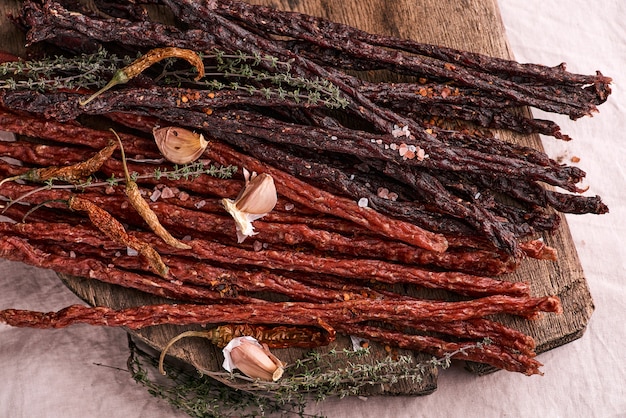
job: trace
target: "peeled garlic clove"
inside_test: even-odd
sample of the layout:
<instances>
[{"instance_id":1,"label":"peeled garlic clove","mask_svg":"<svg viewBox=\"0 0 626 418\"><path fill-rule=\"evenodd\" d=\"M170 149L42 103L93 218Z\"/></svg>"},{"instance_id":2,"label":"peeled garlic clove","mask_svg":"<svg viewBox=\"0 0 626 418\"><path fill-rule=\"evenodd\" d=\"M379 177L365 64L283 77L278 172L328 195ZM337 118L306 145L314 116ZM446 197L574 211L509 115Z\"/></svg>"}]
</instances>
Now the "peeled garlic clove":
<instances>
[{"instance_id":1,"label":"peeled garlic clove","mask_svg":"<svg viewBox=\"0 0 626 418\"><path fill-rule=\"evenodd\" d=\"M277 194L275 185L273 179L269 174L263 173L259 175L252 173L251 179L247 181L242 191L235 201L235 204L238 210L251 214L265 214L273 210L277 202ZM247 173L243 173L245 174L247 179Z\"/></svg>"},{"instance_id":2,"label":"peeled garlic clove","mask_svg":"<svg viewBox=\"0 0 626 418\"><path fill-rule=\"evenodd\" d=\"M227 371L231 372L235 369L239 370L244 374L249 377L266 381L277 381L282 375L284 371L284 364L271 353L266 346L262 346L255 338L248 336L233 338L223 350L224 358L223 366Z\"/></svg>"},{"instance_id":3,"label":"peeled garlic clove","mask_svg":"<svg viewBox=\"0 0 626 418\"><path fill-rule=\"evenodd\" d=\"M226 209L234 219L239 243L243 242L245 238L256 234L252 222L264 216L274 208L277 202L277 194L275 185L272 177L264 173L257 176L255 172L250 176L249 172L244 169L244 175L246 182L244 188L239 195L234 201L230 199L222 199L222 203Z\"/></svg>"},{"instance_id":4,"label":"peeled garlic clove","mask_svg":"<svg viewBox=\"0 0 626 418\"><path fill-rule=\"evenodd\" d=\"M157 146L164 157L169 161L178 164L186 164L195 161L202 155L208 144L203 135L178 127L154 128L153 133Z\"/></svg>"}]
</instances>

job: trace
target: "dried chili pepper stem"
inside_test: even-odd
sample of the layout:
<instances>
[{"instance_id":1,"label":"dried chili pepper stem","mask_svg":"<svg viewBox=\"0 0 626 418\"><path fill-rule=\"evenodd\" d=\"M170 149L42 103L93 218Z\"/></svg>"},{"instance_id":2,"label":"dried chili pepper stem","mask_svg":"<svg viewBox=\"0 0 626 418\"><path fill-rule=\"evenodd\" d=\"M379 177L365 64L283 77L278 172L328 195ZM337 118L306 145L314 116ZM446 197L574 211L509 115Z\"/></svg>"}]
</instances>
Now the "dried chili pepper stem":
<instances>
[{"instance_id":1,"label":"dried chili pepper stem","mask_svg":"<svg viewBox=\"0 0 626 418\"><path fill-rule=\"evenodd\" d=\"M172 338L166 345L161 352L159 360L159 371L164 375L163 363L166 354L174 343L184 338L191 337L198 337L205 338L218 347L223 348L234 338L245 336L250 336L271 348L281 348L294 347L311 348L328 344L335 339L335 330L320 320L320 328L306 327L274 326L269 326L246 324L226 324L207 330L200 331L192 330L183 332Z\"/></svg>"},{"instance_id":2,"label":"dried chili pepper stem","mask_svg":"<svg viewBox=\"0 0 626 418\"><path fill-rule=\"evenodd\" d=\"M176 248L183 249L191 249L191 247L172 236L161 224L157 216L146 201L142 197L136 182L131 179L126 162L126 158L121 140L115 131L111 129L119 143L126 182L125 192L131 204L139 214L146 222L155 234L161 238L168 244Z\"/></svg>"},{"instance_id":3,"label":"dried chili pepper stem","mask_svg":"<svg viewBox=\"0 0 626 418\"><path fill-rule=\"evenodd\" d=\"M102 88L85 100L80 100L79 103L82 106L86 105L104 92L116 85L120 84L124 84L144 71L155 63L168 58L181 58L186 60L195 67L198 73L195 79L197 81L204 76L204 65L200 56L195 52L188 49L173 47L166 47L152 49L129 65L115 72L111 80Z\"/></svg>"},{"instance_id":4,"label":"dried chili pepper stem","mask_svg":"<svg viewBox=\"0 0 626 418\"><path fill-rule=\"evenodd\" d=\"M206 338L212 341L215 336L216 329L212 329L205 331L188 331L181 333L170 339L163 349L162 349L159 357L158 368L161 375L166 375L163 365L165 357L171 346L180 340L184 338L191 337L197 337Z\"/></svg>"}]
</instances>

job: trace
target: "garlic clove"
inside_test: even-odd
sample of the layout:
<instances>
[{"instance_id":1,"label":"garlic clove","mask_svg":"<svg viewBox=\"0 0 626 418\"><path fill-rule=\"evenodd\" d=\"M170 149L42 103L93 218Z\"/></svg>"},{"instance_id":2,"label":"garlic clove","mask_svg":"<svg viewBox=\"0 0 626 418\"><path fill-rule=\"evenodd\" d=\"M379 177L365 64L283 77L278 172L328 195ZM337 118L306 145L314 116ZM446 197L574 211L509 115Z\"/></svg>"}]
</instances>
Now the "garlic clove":
<instances>
[{"instance_id":1,"label":"garlic clove","mask_svg":"<svg viewBox=\"0 0 626 418\"><path fill-rule=\"evenodd\" d=\"M263 217L273 209L277 202L277 194L275 185L273 179L270 175L264 173L259 175L255 173L251 174L244 168L244 177L246 181L244 188L235 200L227 199L222 199L222 203L226 209L234 219L239 243L243 242L245 238L256 234L252 222Z\"/></svg>"},{"instance_id":2,"label":"garlic clove","mask_svg":"<svg viewBox=\"0 0 626 418\"><path fill-rule=\"evenodd\" d=\"M208 145L208 141L206 141L202 134L198 134L183 128L174 127L153 128L153 135L158 148L161 153L168 161L178 164L186 164L195 161L201 156Z\"/></svg>"},{"instance_id":3,"label":"garlic clove","mask_svg":"<svg viewBox=\"0 0 626 418\"><path fill-rule=\"evenodd\" d=\"M244 169L244 175L246 178L246 183L242 191L235 201L235 204L238 210L251 214L265 214L270 212L275 206L277 202L277 194L275 185L273 179L269 174L263 173L259 175L253 173L248 181L248 172Z\"/></svg>"},{"instance_id":4,"label":"garlic clove","mask_svg":"<svg viewBox=\"0 0 626 418\"><path fill-rule=\"evenodd\" d=\"M257 340L249 336L233 338L223 350L224 358L223 366L227 371L231 372L235 369L239 370L248 377L268 381L276 381L281 378L284 371L284 364L272 354L266 346L262 346Z\"/></svg>"}]
</instances>

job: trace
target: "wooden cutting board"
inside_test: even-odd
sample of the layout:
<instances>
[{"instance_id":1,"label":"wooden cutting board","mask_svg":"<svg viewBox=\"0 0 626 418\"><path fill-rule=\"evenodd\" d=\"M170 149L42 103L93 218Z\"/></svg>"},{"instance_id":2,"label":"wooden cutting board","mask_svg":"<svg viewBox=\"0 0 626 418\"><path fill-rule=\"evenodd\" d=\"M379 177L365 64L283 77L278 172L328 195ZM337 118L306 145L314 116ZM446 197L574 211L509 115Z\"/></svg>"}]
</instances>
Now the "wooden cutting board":
<instances>
[{"instance_id":1,"label":"wooden cutting board","mask_svg":"<svg viewBox=\"0 0 626 418\"><path fill-rule=\"evenodd\" d=\"M408 0L284 0L255 0L251 3L270 5L282 9L302 12L349 24L374 33L388 34L507 58L514 57L507 41L496 0L423 0L419 2ZM562 226L555 235L543 237L547 243L558 250L559 259L557 263L533 260L525 260L517 273L507 276L510 280L531 282L534 295L558 294L562 299L564 314L559 316L549 315L538 321L530 322L512 318L503 318L507 324L536 338L539 353L572 341L582 335L593 311L593 302L567 225L564 218ZM66 284L83 299L91 304L120 308L158 301L158 299L135 292L86 279L62 277ZM171 354L203 370L221 370L221 351L200 339L188 339L180 342L171 349ZM433 370L422 382L414 383L404 381L394 385L369 387L362 394L428 394L436 389L437 370ZM158 326L134 334L158 349L180 331L182 327ZM23 53L24 38L10 25L6 24L4 15L0 30L1 47L14 53ZM523 136L502 132L502 138L540 148L541 144L538 136ZM304 352L297 350L277 350L278 357L289 363L302 356ZM19 1L0 0L0 13L17 10ZM374 361L387 355L383 347L375 346L366 361ZM469 365L470 369L479 374L491 371L477 365ZM349 347L348 339L340 339L334 347ZM409 353L418 359L422 358L419 354Z\"/></svg>"}]
</instances>

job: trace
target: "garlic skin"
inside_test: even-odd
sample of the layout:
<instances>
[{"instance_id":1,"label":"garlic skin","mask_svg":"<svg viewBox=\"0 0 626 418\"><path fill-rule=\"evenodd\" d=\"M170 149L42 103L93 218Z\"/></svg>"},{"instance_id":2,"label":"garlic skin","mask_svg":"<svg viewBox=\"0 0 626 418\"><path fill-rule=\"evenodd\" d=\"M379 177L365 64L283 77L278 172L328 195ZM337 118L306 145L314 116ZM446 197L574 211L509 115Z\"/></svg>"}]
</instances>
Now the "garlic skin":
<instances>
[{"instance_id":1,"label":"garlic skin","mask_svg":"<svg viewBox=\"0 0 626 418\"><path fill-rule=\"evenodd\" d=\"M178 164L186 164L194 161L201 157L201 156L208 145L208 141L204 139L203 135L178 127L165 127L161 128L157 127L153 129L153 134L157 146L162 155L169 161Z\"/></svg>"},{"instance_id":2,"label":"garlic skin","mask_svg":"<svg viewBox=\"0 0 626 418\"><path fill-rule=\"evenodd\" d=\"M222 199L222 204L234 219L237 232L238 243L242 243L248 236L256 235L252 222L268 214L275 206L277 202L277 194L275 185L272 177L268 174L263 173L259 175L253 172L251 175L244 167L244 177L246 181L244 188L239 195L234 201L230 199Z\"/></svg>"},{"instance_id":3,"label":"garlic skin","mask_svg":"<svg viewBox=\"0 0 626 418\"><path fill-rule=\"evenodd\" d=\"M273 355L266 346L262 346L255 338L248 336L233 338L223 350L224 357L223 368L230 372L237 369L250 378L266 381L276 381L282 377L284 370L284 364Z\"/></svg>"}]
</instances>

